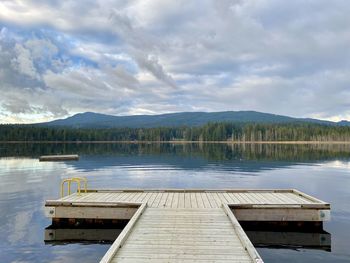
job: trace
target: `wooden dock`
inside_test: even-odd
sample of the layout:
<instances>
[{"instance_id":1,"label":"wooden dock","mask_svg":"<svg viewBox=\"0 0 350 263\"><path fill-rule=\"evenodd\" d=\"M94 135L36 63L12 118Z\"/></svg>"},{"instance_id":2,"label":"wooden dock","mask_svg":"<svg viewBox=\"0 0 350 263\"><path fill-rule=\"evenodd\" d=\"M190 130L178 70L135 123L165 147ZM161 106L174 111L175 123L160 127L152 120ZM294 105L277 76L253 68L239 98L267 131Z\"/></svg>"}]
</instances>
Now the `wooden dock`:
<instances>
[{"instance_id":1,"label":"wooden dock","mask_svg":"<svg viewBox=\"0 0 350 263\"><path fill-rule=\"evenodd\" d=\"M322 222L330 219L330 205L320 200L295 190L88 190L87 193L73 194L57 200L46 200L45 209L46 215L52 219L54 223L63 220L115 220L131 219L100 262L256 262L263 262L261 258L244 231L238 221L293 222Z\"/></svg>"},{"instance_id":2,"label":"wooden dock","mask_svg":"<svg viewBox=\"0 0 350 263\"><path fill-rule=\"evenodd\" d=\"M75 154L71 155L51 155L41 156L39 157L39 161L62 161L75 160L79 160L79 155Z\"/></svg>"}]
</instances>

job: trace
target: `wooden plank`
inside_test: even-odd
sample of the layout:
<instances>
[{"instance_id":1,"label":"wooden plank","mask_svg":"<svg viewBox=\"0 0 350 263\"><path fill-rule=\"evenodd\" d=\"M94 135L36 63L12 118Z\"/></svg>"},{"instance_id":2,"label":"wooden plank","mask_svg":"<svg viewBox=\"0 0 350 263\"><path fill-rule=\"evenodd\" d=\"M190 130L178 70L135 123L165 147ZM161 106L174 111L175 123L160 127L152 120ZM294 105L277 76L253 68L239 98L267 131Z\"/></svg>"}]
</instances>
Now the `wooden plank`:
<instances>
[{"instance_id":1,"label":"wooden plank","mask_svg":"<svg viewBox=\"0 0 350 263\"><path fill-rule=\"evenodd\" d=\"M149 199L151 195L151 193L147 192L149 193L143 193L141 198L140 198L139 202L148 202Z\"/></svg>"},{"instance_id":2,"label":"wooden plank","mask_svg":"<svg viewBox=\"0 0 350 263\"><path fill-rule=\"evenodd\" d=\"M241 238L235 222L231 217L229 221L234 221L232 230L232 223L227 222L228 217L219 206L231 204L234 211L236 220L251 221L322 221L329 219L330 208L329 204L294 190L177 190L173 189L159 190L125 189L127 190L91 190L87 193L79 196L75 193L69 196L56 200L50 200L46 202L45 212L48 217L57 218L84 218L127 219L132 218L141 202L147 202L148 207L128 235L125 245L120 250L118 262L158 262L177 262L188 261L209 262L233 260L231 255L235 255L234 261L246 262L246 258L241 256L240 249L248 249L245 244L245 237ZM249 258L247 262L252 262Z\"/></svg>"},{"instance_id":3,"label":"wooden plank","mask_svg":"<svg viewBox=\"0 0 350 263\"><path fill-rule=\"evenodd\" d=\"M137 193L133 193L135 194L129 199L128 198L129 202L137 202L137 200L144 194L141 192Z\"/></svg>"},{"instance_id":4,"label":"wooden plank","mask_svg":"<svg viewBox=\"0 0 350 263\"><path fill-rule=\"evenodd\" d=\"M235 196L239 201L240 202L238 203L243 204L248 202L244 199L246 198L242 198L244 197L240 194L242 193L235 193Z\"/></svg>"},{"instance_id":5,"label":"wooden plank","mask_svg":"<svg viewBox=\"0 0 350 263\"><path fill-rule=\"evenodd\" d=\"M180 246L173 247L159 247L161 246L153 247L148 248L143 245L139 246L133 246L131 247L129 246L121 251L119 257L128 256L140 255L144 255L148 254L157 258L158 255L163 254L169 255L172 254L178 258L186 257L190 254L192 258L207 256L211 257L212 256L219 256L217 257L226 256L230 256L232 259L236 256L246 258L241 254L245 249L241 249L237 251L233 250L232 247L224 247L211 249L207 247L208 248L199 248L195 249L190 247L186 247L184 248ZM156 252L157 256L154 255Z\"/></svg>"},{"instance_id":6,"label":"wooden plank","mask_svg":"<svg viewBox=\"0 0 350 263\"><path fill-rule=\"evenodd\" d=\"M115 254L123 245L125 241L128 237L132 229L135 225L137 221L142 214L145 209L146 209L147 205L147 203L145 203L140 206L135 214L125 227L121 233L109 249L101 260L100 263L107 263L111 262Z\"/></svg>"},{"instance_id":7,"label":"wooden plank","mask_svg":"<svg viewBox=\"0 0 350 263\"><path fill-rule=\"evenodd\" d=\"M252 197L251 193L241 193L241 196L246 199L248 203L257 203L257 199L256 201L253 196Z\"/></svg>"},{"instance_id":8,"label":"wooden plank","mask_svg":"<svg viewBox=\"0 0 350 263\"><path fill-rule=\"evenodd\" d=\"M248 259L244 257L240 257L237 255L233 257L232 255L205 255L197 254L193 255L183 254L170 254L166 253L162 254L157 254L156 258L152 252L148 254L144 253L139 253L141 254L134 253L130 255L121 256L121 257L117 259L112 261L113 262L119 262L124 258L128 259L132 259L131 262L135 262L135 259L142 259L143 263L145 259L151 259L151 262L154 262L154 259L158 259L157 260L161 259L162 261L160 262L169 262L169 260L173 260L170 262L181 262L184 260L191 260L191 262L195 262L199 260L211 260L211 262L219 262L230 260L231 260L232 263L232 258L234 258L236 262L238 262L243 263L248 262L252 263L251 259Z\"/></svg>"},{"instance_id":9,"label":"wooden plank","mask_svg":"<svg viewBox=\"0 0 350 263\"><path fill-rule=\"evenodd\" d=\"M326 204L328 203L324 202L321 200L307 194L295 189L292 189L292 193L298 196L308 200L309 201L313 203L321 203Z\"/></svg>"},{"instance_id":10,"label":"wooden plank","mask_svg":"<svg viewBox=\"0 0 350 263\"><path fill-rule=\"evenodd\" d=\"M269 203L268 199L265 194L261 193L254 193L257 197L258 195L258 197L261 201L262 204L266 204Z\"/></svg>"},{"instance_id":11,"label":"wooden plank","mask_svg":"<svg viewBox=\"0 0 350 263\"><path fill-rule=\"evenodd\" d=\"M109 193L109 194L106 199L105 202L115 202L116 198L118 197L119 193Z\"/></svg>"},{"instance_id":12,"label":"wooden plank","mask_svg":"<svg viewBox=\"0 0 350 263\"><path fill-rule=\"evenodd\" d=\"M169 195L168 191L167 193L162 193L162 196L159 203L158 207L165 207L166 205L167 200Z\"/></svg>"},{"instance_id":13,"label":"wooden plank","mask_svg":"<svg viewBox=\"0 0 350 263\"><path fill-rule=\"evenodd\" d=\"M219 226L223 224L227 223L225 219L223 221L221 217L213 217L210 219L203 219L203 217L201 217L195 218L191 216L188 216L190 217L180 219L176 218L169 217L164 219L160 219L156 218L146 219L142 218L142 222L146 225L153 226L157 224L160 226L165 224L170 226L176 224L176 227L180 226L180 225L185 227L191 224L197 224L199 229L200 228L209 224L215 223L216 225L214 226ZM166 223L164 223L165 221L166 219Z\"/></svg>"},{"instance_id":14,"label":"wooden plank","mask_svg":"<svg viewBox=\"0 0 350 263\"><path fill-rule=\"evenodd\" d=\"M58 206L60 207L55 207L54 218L66 218L89 219L129 219L133 216L137 209L138 208L130 208L116 207L112 209L109 207L94 207L84 206L76 207L62 206Z\"/></svg>"},{"instance_id":15,"label":"wooden plank","mask_svg":"<svg viewBox=\"0 0 350 263\"><path fill-rule=\"evenodd\" d=\"M134 189L126 189L104 190L100 190L88 189L88 192L93 193L107 193L105 192L114 193L121 193L136 192L140 193L159 192L168 192L177 193L181 192L186 193L216 192L224 192L229 193L234 195L238 193L244 193L248 194L252 193L259 194L273 193L286 194L293 194L297 199L298 197L300 202L315 203L327 204L327 203L294 189L236 189L226 189L222 190L208 189L203 190L199 189L156 189L152 190Z\"/></svg>"},{"instance_id":16,"label":"wooden plank","mask_svg":"<svg viewBox=\"0 0 350 263\"><path fill-rule=\"evenodd\" d=\"M216 199L220 200L220 206L221 208L222 204L226 204L227 202L227 201L223 195L223 193L222 192L218 192L217 194L216 192L216 196L219 197Z\"/></svg>"},{"instance_id":17,"label":"wooden plank","mask_svg":"<svg viewBox=\"0 0 350 263\"><path fill-rule=\"evenodd\" d=\"M143 235L144 232L136 232L138 240L149 241L156 240L154 239L160 240L164 240L171 241L177 239L182 240L184 239L193 241L194 245L197 241L202 241L215 242L218 240L227 242L231 242L232 240L232 235L221 235L219 234L220 232L209 233L205 234L193 234L195 233L187 234L181 234L183 233L175 234L170 234L163 233L159 234L159 233L150 234L150 233ZM133 237L133 241L137 238Z\"/></svg>"},{"instance_id":18,"label":"wooden plank","mask_svg":"<svg viewBox=\"0 0 350 263\"><path fill-rule=\"evenodd\" d=\"M174 195L172 201L171 207L174 208L178 208L179 201L180 195L180 193L174 193Z\"/></svg>"},{"instance_id":19,"label":"wooden plank","mask_svg":"<svg viewBox=\"0 0 350 263\"><path fill-rule=\"evenodd\" d=\"M217 192L238 193L287 193L300 192L301 194L305 194L295 189L169 189L165 188L149 189L144 189L126 188L128 189L122 188L124 189L88 189L89 192L101 193L104 192L145 192L143 193L150 192L182 192L186 193L195 192ZM312 198L316 200L318 200L317 198L311 197Z\"/></svg>"},{"instance_id":20,"label":"wooden plank","mask_svg":"<svg viewBox=\"0 0 350 263\"><path fill-rule=\"evenodd\" d=\"M88 200L84 200L87 201L91 201L93 200L95 202L106 202L106 201L108 197L109 195L110 197L110 193L100 193L102 194L98 194L95 198L92 194Z\"/></svg>"},{"instance_id":21,"label":"wooden plank","mask_svg":"<svg viewBox=\"0 0 350 263\"><path fill-rule=\"evenodd\" d=\"M310 200L307 200L303 198L302 197L297 195L293 193L286 193L284 194L290 198L290 199L294 200L295 203L313 203L315 202L311 202Z\"/></svg>"},{"instance_id":22,"label":"wooden plank","mask_svg":"<svg viewBox=\"0 0 350 263\"><path fill-rule=\"evenodd\" d=\"M157 235L166 237L170 235L175 238L182 238L180 237L186 238L191 236L194 237L201 237L216 236L217 238L221 237L225 237L229 238L232 234L233 233L223 233L223 230L219 225L218 228L208 229L198 229L194 227L192 229L186 228L176 228L171 231L170 229L166 228L161 230L155 231L148 229L136 229L134 234L148 236L153 236ZM168 233L164 233L165 230Z\"/></svg>"},{"instance_id":23,"label":"wooden plank","mask_svg":"<svg viewBox=\"0 0 350 263\"><path fill-rule=\"evenodd\" d=\"M168 193L168 196L166 202L165 207L169 208L172 207L173 197L174 197L174 193Z\"/></svg>"},{"instance_id":24,"label":"wooden plank","mask_svg":"<svg viewBox=\"0 0 350 263\"><path fill-rule=\"evenodd\" d=\"M153 203L152 202L152 207L159 207L159 205L163 195L163 192L161 192L157 193L157 194Z\"/></svg>"},{"instance_id":25,"label":"wooden plank","mask_svg":"<svg viewBox=\"0 0 350 263\"><path fill-rule=\"evenodd\" d=\"M155 208L148 208L144 213L131 233L125 244L118 252L115 256L113 262L119 262L124 259L135 260L153 259L167 261L175 260L180 263L183 260L211 260L212 262L235 259L235 262L252 262L244 248L240 240L235 234L232 224L222 209L218 208L191 208L187 209ZM189 199L198 196L196 195L189 195Z\"/></svg>"},{"instance_id":26,"label":"wooden plank","mask_svg":"<svg viewBox=\"0 0 350 263\"><path fill-rule=\"evenodd\" d=\"M211 243L205 243L200 245L198 244L188 243L186 244L178 242L179 243L163 243L165 242L157 243L153 243L147 242L149 243L128 243L128 248L123 251L133 251L137 250L142 251L151 251L156 249L158 254L161 250L162 251L170 253L181 253L181 251L188 253L192 253L192 254L200 252L203 254L214 254L218 253L223 254L233 254L237 255L241 254L241 251L236 251L232 249L232 245L241 246L240 242L234 243L230 242L229 244L223 242L219 245ZM195 248L190 249L194 246ZM171 248L172 248L173 247L173 252ZM176 251L174 251L175 247Z\"/></svg>"},{"instance_id":27,"label":"wooden plank","mask_svg":"<svg viewBox=\"0 0 350 263\"><path fill-rule=\"evenodd\" d=\"M199 229L203 228L203 230L205 230L209 228L220 229L220 227L224 226L224 225L228 226L230 224L226 221L224 221L218 222L214 220L210 220L203 222L202 220L205 220L205 216L204 219L202 216L201 220L190 220L185 221L183 220L179 221L165 220L157 220L155 217L154 220L142 220L143 225L148 227L151 228L155 228L155 231L160 231L162 230L160 229L165 227L169 229L173 229L175 230L181 228L181 229L190 227L191 229L195 224L196 226L196 230Z\"/></svg>"},{"instance_id":28,"label":"wooden plank","mask_svg":"<svg viewBox=\"0 0 350 263\"><path fill-rule=\"evenodd\" d=\"M266 197L270 199L270 203L275 204L283 204L283 201L282 201L278 198L277 197L275 194L271 193L266 193L266 195L265 193Z\"/></svg>"},{"instance_id":29,"label":"wooden plank","mask_svg":"<svg viewBox=\"0 0 350 263\"><path fill-rule=\"evenodd\" d=\"M82 197L86 197L85 198L91 194L89 193L83 193L80 195L77 194L79 193L72 193L72 194L56 200L46 200L46 204L48 202L53 202L53 201L57 202L62 201L67 201L67 202L81 199Z\"/></svg>"},{"instance_id":30,"label":"wooden plank","mask_svg":"<svg viewBox=\"0 0 350 263\"><path fill-rule=\"evenodd\" d=\"M204 247L209 245L214 246L227 246L227 241L230 240L230 244L233 245L240 245L240 240L232 240L232 238L222 240L218 240L212 241L205 239L197 239L193 238L187 239L182 239L176 240L170 237L166 239L155 239L151 240L147 239L143 239L135 238L129 241L130 244L134 245L134 244L151 246L152 245L159 245L163 246L167 245L167 246L171 245L190 246L193 244L200 247Z\"/></svg>"},{"instance_id":31,"label":"wooden plank","mask_svg":"<svg viewBox=\"0 0 350 263\"><path fill-rule=\"evenodd\" d=\"M221 206L221 202L219 198L217 197L216 193L211 192L207 192L208 197L209 197L212 202L211 202L213 206L215 203L215 207L217 208Z\"/></svg>"},{"instance_id":32,"label":"wooden plank","mask_svg":"<svg viewBox=\"0 0 350 263\"><path fill-rule=\"evenodd\" d=\"M238 220L243 221L294 221L328 221L330 218L330 210L310 209L304 209L300 207L298 208L281 208L277 207L273 208L262 208L258 209L256 207L249 209L233 209L234 213Z\"/></svg>"},{"instance_id":33,"label":"wooden plank","mask_svg":"<svg viewBox=\"0 0 350 263\"><path fill-rule=\"evenodd\" d=\"M312 203L302 199L301 203L296 201L299 197L289 192L287 193L247 193L241 194L235 193L236 197L239 195L250 195L250 197L240 200L241 203L246 204L274 204L283 206L284 205L294 204L303 205L303 207L325 209L329 208L329 204L322 202ZM75 202L76 200L87 202L126 202L138 201L144 193L142 192L127 192L123 193L119 192L114 193L108 192L100 192L96 193L89 193L85 194L83 193L79 196L75 193L66 198L55 201L56 202L60 200L63 202L68 201ZM215 193L211 192L205 192L199 193L183 193L186 197L195 195L195 198L189 200L201 207L205 207L204 202L205 198L204 193L209 196L208 201L214 203L216 202L220 204L225 203L229 203L234 204L232 195L234 195L233 193L229 194L220 192ZM159 192L153 193L148 192L147 195L159 195ZM167 193L170 197L177 193L171 192ZM173 199L168 199L169 203ZM213 202L213 196L216 197ZM180 197L178 201L182 201ZM50 200L46 202L54 202ZM163 200L166 197L162 196ZM217 197L221 195L221 198Z\"/></svg>"},{"instance_id":34,"label":"wooden plank","mask_svg":"<svg viewBox=\"0 0 350 263\"><path fill-rule=\"evenodd\" d=\"M210 203L206 193L200 193L201 197L203 201L204 207L207 208L212 208L211 203Z\"/></svg>"},{"instance_id":35,"label":"wooden plank","mask_svg":"<svg viewBox=\"0 0 350 263\"><path fill-rule=\"evenodd\" d=\"M184 208L191 208L191 205L190 194L186 193L184 193Z\"/></svg>"},{"instance_id":36,"label":"wooden plank","mask_svg":"<svg viewBox=\"0 0 350 263\"><path fill-rule=\"evenodd\" d=\"M195 197L197 201L197 207L201 208L205 208L203 199L202 198L201 193L195 193Z\"/></svg>"},{"instance_id":37,"label":"wooden plank","mask_svg":"<svg viewBox=\"0 0 350 263\"><path fill-rule=\"evenodd\" d=\"M248 196L245 196L245 193L241 192L243 193L239 193L236 195L238 195L242 202L243 203L248 204L252 202L246 197Z\"/></svg>"},{"instance_id":38,"label":"wooden plank","mask_svg":"<svg viewBox=\"0 0 350 263\"><path fill-rule=\"evenodd\" d=\"M176 214L188 215L193 216L191 215L196 215L200 216L204 214L210 214L214 216L216 215L219 216L220 214L220 212L216 210L219 208L196 208L191 209L185 208L177 208L176 210L171 208L164 208L164 209L156 211L152 211L152 215L153 215L157 214L167 216L167 215Z\"/></svg>"},{"instance_id":39,"label":"wooden plank","mask_svg":"<svg viewBox=\"0 0 350 263\"><path fill-rule=\"evenodd\" d=\"M291 204L300 204L307 203L306 201L301 199L302 200L295 201L297 200L293 198L290 196L286 194L288 193L284 193L282 194L278 194L278 197L284 202L282 203Z\"/></svg>"},{"instance_id":40,"label":"wooden plank","mask_svg":"<svg viewBox=\"0 0 350 263\"><path fill-rule=\"evenodd\" d=\"M82 201L87 201L89 198L91 198L89 199L94 198L94 196L88 193L87 194L85 193L81 193L79 196L78 193L73 193L75 194L71 196L73 197L69 199L65 199L68 201L77 201L75 200Z\"/></svg>"},{"instance_id":41,"label":"wooden plank","mask_svg":"<svg viewBox=\"0 0 350 263\"><path fill-rule=\"evenodd\" d=\"M194 208L198 208L197 200L195 194L196 193L190 193L190 199L191 207Z\"/></svg>"},{"instance_id":42,"label":"wooden plank","mask_svg":"<svg viewBox=\"0 0 350 263\"><path fill-rule=\"evenodd\" d=\"M222 195L225 199L227 201L224 203L232 203L233 201L229 195L229 194L225 192L226 193L222 193Z\"/></svg>"},{"instance_id":43,"label":"wooden plank","mask_svg":"<svg viewBox=\"0 0 350 263\"><path fill-rule=\"evenodd\" d=\"M254 261L255 262L263 262L262 258L260 256L249 239L244 231L236 218L226 203L224 206L223 204L223 208L225 212L231 221L234 228L243 245L245 250L247 251L250 256Z\"/></svg>"},{"instance_id":44,"label":"wooden plank","mask_svg":"<svg viewBox=\"0 0 350 263\"><path fill-rule=\"evenodd\" d=\"M273 199L274 197L276 203L281 204L288 204L291 202L289 201L285 201L282 197L281 199L281 195L278 193L270 193L269 195L273 196Z\"/></svg>"},{"instance_id":45,"label":"wooden plank","mask_svg":"<svg viewBox=\"0 0 350 263\"><path fill-rule=\"evenodd\" d=\"M212 197L210 193L205 192L204 194L205 194L207 198L209 203L210 203L210 207L212 208L216 208L217 206L217 205L214 199L212 199Z\"/></svg>"},{"instance_id":46,"label":"wooden plank","mask_svg":"<svg viewBox=\"0 0 350 263\"><path fill-rule=\"evenodd\" d=\"M122 201L127 197L128 193L126 192L122 192L124 193L120 193L118 197L118 201Z\"/></svg>"},{"instance_id":47,"label":"wooden plank","mask_svg":"<svg viewBox=\"0 0 350 263\"><path fill-rule=\"evenodd\" d=\"M194 259L196 260L190 259L180 259L182 260L175 258L176 259L171 259L167 258L165 262L164 259L160 258L158 259L152 258L148 258L144 257L142 258L120 258L118 259L118 263L143 263L147 262L158 263L165 263L163 262L172 263L191 263L195 262L200 263L211 263L215 262L215 260L201 259ZM221 261L223 263L228 262L232 263L232 259L220 259L220 263ZM249 262L251 261L247 261L241 260L241 263Z\"/></svg>"},{"instance_id":48,"label":"wooden plank","mask_svg":"<svg viewBox=\"0 0 350 263\"><path fill-rule=\"evenodd\" d=\"M226 193L229 198L230 198L231 202L229 203L236 204L240 203L239 199L236 197L234 193Z\"/></svg>"},{"instance_id":49,"label":"wooden plank","mask_svg":"<svg viewBox=\"0 0 350 263\"><path fill-rule=\"evenodd\" d=\"M179 197L178 204L177 208L185 208L185 193L181 192L179 192Z\"/></svg>"},{"instance_id":50,"label":"wooden plank","mask_svg":"<svg viewBox=\"0 0 350 263\"><path fill-rule=\"evenodd\" d=\"M123 199L123 201L128 202L133 202L131 201L133 198L137 193L135 192L130 192L126 193L126 194Z\"/></svg>"},{"instance_id":51,"label":"wooden plank","mask_svg":"<svg viewBox=\"0 0 350 263\"><path fill-rule=\"evenodd\" d=\"M147 202L147 203L149 207L153 207L153 203L158 194L159 193L156 193L152 192Z\"/></svg>"},{"instance_id":52,"label":"wooden plank","mask_svg":"<svg viewBox=\"0 0 350 263\"><path fill-rule=\"evenodd\" d=\"M140 194L139 192L133 201L136 202L141 203L143 199L144 199L147 194L147 193L140 192Z\"/></svg>"}]
</instances>

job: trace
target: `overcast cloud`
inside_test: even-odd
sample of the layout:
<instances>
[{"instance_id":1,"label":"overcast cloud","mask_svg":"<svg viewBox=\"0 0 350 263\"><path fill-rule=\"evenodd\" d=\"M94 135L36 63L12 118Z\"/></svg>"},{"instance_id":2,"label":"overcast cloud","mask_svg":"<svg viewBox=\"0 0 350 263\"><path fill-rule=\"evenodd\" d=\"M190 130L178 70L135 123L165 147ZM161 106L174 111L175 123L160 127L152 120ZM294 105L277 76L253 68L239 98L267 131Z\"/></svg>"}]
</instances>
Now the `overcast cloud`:
<instances>
[{"instance_id":1,"label":"overcast cloud","mask_svg":"<svg viewBox=\"0 0 350 263\"><path fill-rule=\"evenodd\" d=\"M116 115L149 114L184 111L254 110L298 117L312 117L333 120L350 119L350 2L345 0L297 0L293 1L275 0L212 0L190 1L140 0L126 1L108 0L74 1L45 0L9 1L0 1L0 122L35 122L64 117L80 112L91 111Z\"/></svg>"}]
</instances>

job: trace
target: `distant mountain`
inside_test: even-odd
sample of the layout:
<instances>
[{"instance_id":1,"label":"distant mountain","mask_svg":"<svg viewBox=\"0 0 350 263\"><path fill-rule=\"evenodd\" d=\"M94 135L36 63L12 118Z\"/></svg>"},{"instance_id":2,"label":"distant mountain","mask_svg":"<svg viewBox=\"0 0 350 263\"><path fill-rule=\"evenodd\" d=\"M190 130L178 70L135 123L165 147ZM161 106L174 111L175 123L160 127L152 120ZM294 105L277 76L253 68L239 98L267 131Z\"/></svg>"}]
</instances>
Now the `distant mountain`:
<instances>
[{"instance_id":1,"label":"distant mountain","mask_svg":"<svg viewBox=\"0 0 350 263\"><path fill-rule=\"evenodd\" d=\"M336 123L338 124L336 125L341 126L350 126L350 122L346 120L343 120Z\"/></svg>"},{"instance_id":2,"label":"distant mountain","mask_svg":"<svg viewBox=\"0 0 350 263\"><path fill-rule=\"evenodd\" d=\"M227 111L223 112L185 112L154 115L114 116L90 112L80 113L72 116L65 119L61 119L39 124L40 126L63 127L63 126L77 128L105 128L120 127L139 128L162 127L191 126L197 126L205 124L209 122L236 122L247 123L251 122L258 123L287 123L304 122L331 125L335 125L350 126L350 122L344 121L338 123L314 119L304 118L294 118L286 116L264 113L253 111Z\"/></svg>"}]
</instances>

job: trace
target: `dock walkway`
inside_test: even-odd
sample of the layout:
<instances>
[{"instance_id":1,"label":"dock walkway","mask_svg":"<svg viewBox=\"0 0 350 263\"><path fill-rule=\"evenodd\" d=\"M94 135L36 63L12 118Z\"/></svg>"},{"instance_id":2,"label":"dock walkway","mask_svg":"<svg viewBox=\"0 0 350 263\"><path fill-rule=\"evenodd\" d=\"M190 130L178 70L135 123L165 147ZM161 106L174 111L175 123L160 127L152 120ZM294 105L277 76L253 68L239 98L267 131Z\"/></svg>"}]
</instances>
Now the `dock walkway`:
<instances>
[{"instance_id":1,"label":"dock walkway","mask_svg":"<svg viewBox=\"0 0 350 263\"><path fill-rule=\"evenodd\" d=\"M255 259L261 258L256 254L253 259L245 249L247 246L254 250L253 246L249 243L248 244L240 239L240 235L236 232L233 224L222 208L208 209L202 209L198 208L194 209L174 209L168 208L164 209L152 208L147 208L133 228L129 236L124 244L111 258L111 262L208 262L233 262L233 258L237 262L256 262Z\"/></svg>"},{"instance_id":2,"label":"dock walkway","mask_svg":"<svg viewBox=\"0 0 350 263\"><path fill-rule=\"evenodd\" d=\"M47 200L46 205L46 214L54 220L67 219L98 219L131 219L102 259L101 262L226 262L263 262L238 221L306 221L321 222L329 219L330 205L322 201L295 190L90 190L86 193L74 194L55 200Z\"/></svg>"}]
</instances>

